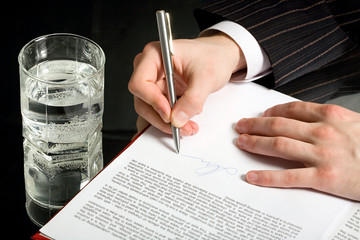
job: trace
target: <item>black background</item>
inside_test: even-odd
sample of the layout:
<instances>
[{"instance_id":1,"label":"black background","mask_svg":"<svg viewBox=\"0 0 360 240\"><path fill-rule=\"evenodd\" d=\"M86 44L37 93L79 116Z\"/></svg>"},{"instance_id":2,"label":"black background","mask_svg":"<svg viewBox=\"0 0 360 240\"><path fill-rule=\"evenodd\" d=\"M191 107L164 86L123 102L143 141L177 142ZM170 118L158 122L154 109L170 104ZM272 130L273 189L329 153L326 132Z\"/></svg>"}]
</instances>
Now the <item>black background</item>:
<instances>
[{"instance_id":1,"label":"black background","mask_svg":"<svg viewBox=\"0 0 360 240\"><path fill-rule=\"evenodd\" d=\"M193 15L193 10L201 4L201 0L144 0L140 1L116 0L71 0L30 1L12 1L2 5L1 24L1 78L0 107L2 111L0 116L1 146L1 215L6 225L2 227L4 236L6 230L15 239L27 239L40 229L28 219L25 209L25 196L23 167L22 132L20 106L20 97L18 65L17 57L23 45L36 37L47 34L61 32L73 33L87 37L98 43L103 49L106 55L105 74L105 107L103 123L103 138L104 160L105 164L114 158L129 142L136 130L135 123L137 116L133 108L133 97L128 91L127 85L133 69L132 62L135 55L141 51L147 42L158 40L155 14L156 10L163 9L169 11L172 17L172 25L174 38L192 38L198 36L199 30Z\"/></svg>"}]
</instances>

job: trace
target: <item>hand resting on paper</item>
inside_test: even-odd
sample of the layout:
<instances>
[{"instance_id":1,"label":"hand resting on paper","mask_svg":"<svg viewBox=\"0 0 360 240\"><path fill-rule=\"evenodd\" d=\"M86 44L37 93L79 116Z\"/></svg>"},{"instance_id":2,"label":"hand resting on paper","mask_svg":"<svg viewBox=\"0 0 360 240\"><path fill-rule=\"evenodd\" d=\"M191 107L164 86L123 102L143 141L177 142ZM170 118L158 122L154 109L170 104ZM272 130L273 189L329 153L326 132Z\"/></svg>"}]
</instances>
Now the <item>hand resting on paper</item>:
<instances>
[{"instance_id":1,"label":"hand resting on paper","mask_svg":"<svg viewBox=\"0 0 360 240\"><path fill-rule=\"evenodd\" d=\"M291 161L301 161L305 167L297 169L253 171L247 172L247 181L253 184L261 186L291 188L291 187L310 188L347 198L360 201L360 114L335 105L325 105L306 102L294 102L275 106L264 112L262 117L258 118L241 119L236 125L236 129L240 134L236 144L240 149L257 154L279 157Z\"/></svg>"},{"instance_id":2,"label":"hand resting on paper","mask_svg":"<svg viewBox=\"0 0 360 240\"><path fill-rule=\"evenodd\" d=\"M298 161L304 164L305 168L269 171L254 170L247 173L247 181L252 184L268 187L296 188L311 188L354 200L360 201L360 114L351 111L335 105L324 105L305 102L295 102L276 106L266 111L261 118L241 119L236 125L236 129L240 134L237 145L240 149L257 154L279 157L291 161ZM139 132L149 124L140 116L137 125Z\"/></svg>"}]
</instances>

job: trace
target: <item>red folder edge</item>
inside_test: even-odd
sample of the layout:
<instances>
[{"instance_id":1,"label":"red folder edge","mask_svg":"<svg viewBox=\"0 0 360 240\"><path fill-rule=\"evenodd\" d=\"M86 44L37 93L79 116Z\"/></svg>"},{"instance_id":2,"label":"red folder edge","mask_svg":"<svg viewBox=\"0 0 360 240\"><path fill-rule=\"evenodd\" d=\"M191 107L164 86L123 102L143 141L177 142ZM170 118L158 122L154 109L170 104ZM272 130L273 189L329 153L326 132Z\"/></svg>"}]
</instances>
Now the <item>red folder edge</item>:
<instances>
[{"instance_id":1,"label":"red folder edge","mask_svg":"<svg viewBox=\"0 0 360 240\"><path fill-rule=\"evenodd\" d=\"M121 154L137 140L150 126L149 124L147 127L146 127L132 139L130 143L117 154L102 170L91 180L87 184L83 189L79 191L79 192L83 190L93 179L95 179L98 174L99 174ZM31 239L36 240L50 240L52 239L44 235L39 231L31 237ZM54 217L55 217L57 213L53 216ZM64 205L64 206L65 207L67 204ZM51 219L48 221L51 221L52 217ZM75 197L78 193L74 196ZM69 203L71 201L70 199ZM59 213L61 210L58 212Z\"/></svg>"}]
</instances>

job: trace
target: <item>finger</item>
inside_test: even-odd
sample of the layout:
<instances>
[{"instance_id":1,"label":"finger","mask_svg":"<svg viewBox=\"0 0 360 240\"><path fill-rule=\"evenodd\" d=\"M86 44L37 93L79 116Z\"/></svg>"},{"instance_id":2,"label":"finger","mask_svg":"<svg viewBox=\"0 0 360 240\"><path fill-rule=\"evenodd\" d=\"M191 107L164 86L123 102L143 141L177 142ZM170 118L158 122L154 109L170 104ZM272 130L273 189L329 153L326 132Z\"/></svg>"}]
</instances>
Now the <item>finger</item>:
<instances>
[{"instance_id":1,"label":"finger","mask_svg":"<svg viewBox=\"0 0 360 240\"><path fill-rule=\"evenodd\" d=\"M251 135L270 136L281 136L308 142L311 141L310 134L314 126L308 123L296 120L280 117L264 117L262 118L245 118L238 121L235 127L236 131L242 134L246 133Z\"/></svg>"},{"instance_id":2,"label":"finger","mask_svg":"<svg viewBox=\"0 0 360 240\"><path fill-rule=\"evenodd\" d=\"M201 113L205 102L209 94L212 92L210 87L208 75L204 74L198 74L195 72L190 75L188 85L186 90L185 90L183 95L179 98L174 107L171 116L171 122L177 127L181 127L194 116Z\"/></svg>"},{"instance_id":3,"label":"finger","mask_svg":"<svg viewBox=\"0 0 360 240\"><path fill-rule=\"evenodd\" d=\"M137 113L141 116L138 120L140 120L136 123L139 124L138 128L143 128L145 123L149 123L155 127L168 134L172 134L172 132L170 124L163 121L157 113L157 112L152 109L152 107L147 104L139 98L135 97L134 100L135 109ZM199 130L198 124L192 121L188 121L180 130L180 135L183 136L188 136L196 134Z\"/></svg>"},{"instance_id":4,"label":"finger","mask_svg":"<svg viewBox=\"0 0 360 240\"><path fill-rule=\"evenodd\" d=\"M171 111L169 103L166 97L163 93L165 90L165 84L162 84L164 75L161 63L161 58L157 44L153 43L148 45L144 48L144 52L136 56L134 62L134 70L128 85L129 91L137 97L143 100L144 102L153 107L153 108L161 117L165 122L170 122L170 115Z\"/></svg>"},{"instance_id":5,"label":"finger","mask_svg":"<svg viewBox=\"0 0 360 240\"><path fill-rule=\"evenodd\" d=\"M169 123L170 121L171 108L167 99L162 93L159 88L150 84L144 84L144 91L135 93L132 93L148 105L152 107L152 108L161 118L165 123Z\"/></svg>"},{"instance_id":6,"label":"finger","mask_svg":"<svg viewBox=\"0 0 360 240\"><path fill-rule=\"evenodd\" d=\"M352 111L337 105L327 104L321 104L306 102L293 102L275 106L265 111L263 115L265 117L272 117L276 116L290 118L308 122L327 121L339 120L344 121L356 119L360 118L358 113Z\"/></svg>"},{"instance_id":7,"label":"finger","mask_svg":"<svg viewBox=\"0 0 360 240\"><path fill-rule=\"evenodd\" d=\"M252 153L269 156L276 157L289 160L298 161L302 162L306 164L311 164L315 163L316 159L316 155L314 153L314 145L294 139L283 137L270 137L258 136L243 134L239 136L236 142L237 147L241 149Z\"/></svg>"},{"instance_id":8,"label":"finger","mask_svg":"<svg viewBox=\"0 0 360 240\"><path fill-rule=\"evenodd\" d=\"M201 113L206 98L203 98L196 94L192 94L188 92L185 92L183 96L177 101L173 109L171 116L171 122L177 127L182 127L194 116L200 113Z\"/></svg>"},{"instance_id":9,"label":"finger","mask_svg":"<svg viewBox=\"0 0 360 240\"><path fill-rule=\"evenodd\" d=\"M140 98L135 96L134 99L134 103L135 111L143 118L152 125L157 128L166 133L171 134L172 132L170 124L163 121L163 120L158 113L154 109L154 108L149 105L141 99Z\"/></svg>"},{"instance_id":10,"label":"finger","mask_svg":"<svg viewBox=\"0 0 360 240\"><path fill-rule=\"evenodd\" d=\"M142 132L145 128L149 126L149 124L145 119L140 116L139 116L136 122L136 125L138 133Z\"/></svg>"},{"instance_id":11,"label":"finger","mask_svg":"<svg viewBox=\"0 0 360 240\"><path fill-rule=\"evenodd\" d=\"M298 102L294 102L277 105L273 107L268 109L263 113L263 117L282 117L294 119L307 122L315 122L320 121L323 117L321 110L320 110L322 106L323 105L314 103L296 101Z\"/></svg>"},{"instance_id":12,"label":"finger","mask_svg":"<svg viewBox=\"0 0 360 240\"><path fill-rule=\"evenodd\" d=\"M284 170L273 170L253 171L249 171L246 176L246 180L250 183L256 185L268 187L291 188L313 188L314 184L316 184L317 177L316 176L316 168L309 168L290 169Z\"/></svg>"}]
</instances>

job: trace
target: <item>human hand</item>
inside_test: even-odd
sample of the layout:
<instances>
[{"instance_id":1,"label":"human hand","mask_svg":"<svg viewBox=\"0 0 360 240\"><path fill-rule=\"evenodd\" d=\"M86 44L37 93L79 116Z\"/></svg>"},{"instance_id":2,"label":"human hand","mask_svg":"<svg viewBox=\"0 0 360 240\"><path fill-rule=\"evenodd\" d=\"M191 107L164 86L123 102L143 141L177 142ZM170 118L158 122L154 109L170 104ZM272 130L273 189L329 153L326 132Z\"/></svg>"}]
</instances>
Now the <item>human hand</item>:
<instances>
[{"instance_id":1,"label":"human hand","mask_svg":"<svg viewBox=\"0 0 360 240\"><path fill-rule=\"evenodd\" d=\"M266 170L262 171L256 170L247 172L247 182L261 186L289 188L295 187L302 188L310 188L347 198L360 201L360 114L335 105L325 105L306 102L294 102L275 106L264 112L263 117L257 118L241 119L236 125L236 130L241 134L237 140L236 144L239 148L252 153L277 157L292 161L299 161L305 164L304 168L281 170Z\"/></svg>"},{"instance_id":2,"label":"human hand","mask_svg":"<svg viewBox=\"0 0 360 240\"><path fill-rule=\"evenodd\" d=\"M167 87L162 63L160 46L159 42L152 42L146 45L142 53L138 54L134 60L134 70L129 83L129 91L134 94L134 104L136 112L148 122L162 131L171 134L170 122L176 127L181 128L180 132L183 136L195 134L199 128L197 124L190 120L193 116L200 113L205 101L209 94L223 87L229 80L232 73L246 67L245 59L241 50L235 42L226 35L219 32L215 35L188 40L175 40L173 43L175 53L173 57L174 71L175 90L179 98L172 111L167 96Z\"/></svg>"}]
</instances>

